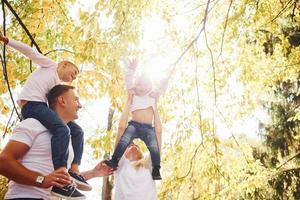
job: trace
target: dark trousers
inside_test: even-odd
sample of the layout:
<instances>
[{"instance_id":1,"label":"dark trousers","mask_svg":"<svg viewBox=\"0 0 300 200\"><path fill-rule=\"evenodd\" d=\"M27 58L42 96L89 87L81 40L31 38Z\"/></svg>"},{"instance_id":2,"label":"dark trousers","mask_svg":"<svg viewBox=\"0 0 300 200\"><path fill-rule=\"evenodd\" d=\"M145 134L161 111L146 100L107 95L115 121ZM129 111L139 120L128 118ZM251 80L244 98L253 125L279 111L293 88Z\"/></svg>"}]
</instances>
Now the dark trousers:
<instances>
[{"instance_id":1,"label":"dark trousers","mask_svg":"<svg viewBox=\"0 0 300 200\"><path fill-rule=\"evenodd\" d=\"M160 166L160 155L159 148L156 135L155 130L150 124L145 124L134 121L130 121L124 133L121 137L119 143L118 143L113 155L113 159L119 160L121 158L129 144L134 140L132 139L138 138L142 140L146 145L150 153L151 158L153 167L154 166Z\"/></svg>"}]
</instances>

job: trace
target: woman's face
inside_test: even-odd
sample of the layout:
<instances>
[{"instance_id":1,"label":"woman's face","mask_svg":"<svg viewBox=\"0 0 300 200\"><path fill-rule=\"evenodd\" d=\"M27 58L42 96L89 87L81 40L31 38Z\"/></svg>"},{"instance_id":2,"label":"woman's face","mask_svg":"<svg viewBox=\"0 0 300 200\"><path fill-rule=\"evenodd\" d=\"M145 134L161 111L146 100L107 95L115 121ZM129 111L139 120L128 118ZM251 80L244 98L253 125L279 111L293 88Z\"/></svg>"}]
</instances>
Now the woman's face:
<instances>
[{"instance_id":1,"label":"woman's face","mask_svg":"<svg viewBox=\"0 0 300 200\"><path fill-rule=\"evenodd\" d=\"M127 156L131 156L135 159L133 160L139 160L142 153L138 145L137 145L133 143L131 143L127 148L125 154Z\"/></svg>"}]
</instances>

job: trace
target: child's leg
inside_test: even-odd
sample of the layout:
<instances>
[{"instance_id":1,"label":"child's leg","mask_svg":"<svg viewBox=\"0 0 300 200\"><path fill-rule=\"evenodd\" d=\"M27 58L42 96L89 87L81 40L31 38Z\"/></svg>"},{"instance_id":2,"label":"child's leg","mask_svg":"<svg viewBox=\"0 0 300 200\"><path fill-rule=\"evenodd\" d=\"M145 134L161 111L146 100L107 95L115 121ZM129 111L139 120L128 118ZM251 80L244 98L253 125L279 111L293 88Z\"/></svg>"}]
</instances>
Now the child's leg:
<instances>
[{"instance_id":1,"label":"child's leg","mask_svg":"<svg viewBox=\"0 0 300 200\"><path fill-rule=\"evenodd\" d=\"M152 166L155 167L160 167L160 153L158 144L156 134L154 128L146 127L148 128L143 127L140 131L140 139L142 139L146 145L148 149L150 152L150 154L152 162Z\"/></svg>"},{"instance_id":2,"label":"child's leg","mask_svg":"<svg viewBox=\"0 0 300 200\"><path fill-rule=\"evenodd\" d=\"M81 163L82 156L83 154L84 138L84 134L82 129L79 125L72 121L67 124L70 129L71 133L71 137L72 145L74 153L74 158L71 166L71 170L77 173L79 173L79 168L78 168Z\"/></svg>"},{"instance_id":3,"label":"child's leg","mask_svg":"<svg viewBox=\"0 0 300 200\"><path fill-rule=\"evenodd\" d=\"M65 168L67 167L68 152L68 148L70 140L70 136L69 129L66 125L54 111L48 108L47 104L42 102L27 102L23 107L21 112L24 119L29 118L33 118L37 120L47 128L53 136L52 137L51 141L52 157L54 168L57 169L62 167Z\"/></svg>"},{"instance_id":4,"label":"child's leg","mask_svg":"<svg viewBox=\"0 0 300 200\"><path fill-rule=\"evenodd\" d=\"M73 121L74 122L70 122L67 124L70 129L70 130L72 145L74 153L74 158L69 171L69 174L76 184L78 189L86 191L90 191L92 188L86 181L83 176L80 175L79 166L81 162L83 152L84 134L82 128L77 124Z\"/></svg>"},{"instance_id":5,"label":"child's leg","mask_svg":"<svg viewBox=\"0 0 300 200\"><path fill-rule=\"evenodd\" d=\"M152 176L153 180L160 180L162 179L160 173L160 153L156 134L154 128L150 127L144 127L140 130L139 130L141 138L145 143L150 152L151 159L153 168L152 169Z\"/></svg>"},{"instance_id":6,"label":"child's leg","mask_svg":"<svg viewBox=\"0 0 300 200\"><path fill-rule=\"evenodd\" d=\"M115 167L117 166L120 159L124 153L129 144L133 141L134 138L136 138L137 130L135 126L129 122L129 124L125 131L121 137L116 147L111 160L111 165L108 163L110 167Z\"/></svg>"}]
</instances>

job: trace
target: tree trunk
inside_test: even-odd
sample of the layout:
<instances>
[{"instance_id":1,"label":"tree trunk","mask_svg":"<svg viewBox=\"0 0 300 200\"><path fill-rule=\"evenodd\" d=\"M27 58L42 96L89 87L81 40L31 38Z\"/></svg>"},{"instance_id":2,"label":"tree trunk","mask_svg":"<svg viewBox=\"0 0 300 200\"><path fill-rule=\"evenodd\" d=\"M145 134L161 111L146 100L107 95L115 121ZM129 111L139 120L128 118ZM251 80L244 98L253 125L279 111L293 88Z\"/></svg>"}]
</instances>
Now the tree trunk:
<instances>
[{"instance_id":1,"label":"tree trunk","mask_svg":"<svg viewBox=\"0 0 300 200\"><path fill-rule=\"evenodd\" d=\"M103 177L102 194L102 200L111 200L112 198L113 179L113 177L111 176L106 176L108 177ZM115 110L111 108L109 108L108 120L107 127L107 131L110 131L112 127L112 120L114 113ZM109 152L106 152L104 156L104 159L108 159L109 157Z\"/></svg>"}]
</instances>

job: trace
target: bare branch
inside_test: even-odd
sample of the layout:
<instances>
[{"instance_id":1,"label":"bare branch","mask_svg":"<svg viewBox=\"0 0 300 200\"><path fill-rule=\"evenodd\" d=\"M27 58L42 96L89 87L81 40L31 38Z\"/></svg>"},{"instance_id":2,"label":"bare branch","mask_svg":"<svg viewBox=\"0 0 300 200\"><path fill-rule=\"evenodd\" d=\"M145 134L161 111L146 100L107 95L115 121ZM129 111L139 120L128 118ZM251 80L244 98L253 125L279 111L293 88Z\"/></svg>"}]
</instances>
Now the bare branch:
<instances>
[{"instance_id":1,"label":"bare branch","mask_svg":"<svg viewBox=\"0 0 300 200\"><path fill-rule=\"evenodd\" d=\"M58 5L63 14L66 18L68 20L69 20L67 15L64 10L61 6L60 2L56 0L55 1Z\"/></svg>"},{"instance_id":2,"label":"bare branch","mask_svg":"<svg viewBox=\"0 0 300 200\"><path fill-rule=\"evenodd\" d=\"M3 59L1 55L0 56L1 62L3 70L3 74L6 81L6 82L10 96L10 97L12 101L13 107L15 110L17 114L19 119L21 120L21 116L18 112L16 108L15 102L13 97L10 85L8 78L6 67L6 44L4 44L3 51ZM6 35L6 22L5 9L3 1L5 0L2 0L2 5L3 21L3 34Z\"/></svg>"},{"instance_id":3,"label":"bare branch","mask_svg":"<svg viewBox=\"0 0 300 200\"><path fill-rule=\"evenodd\" d=\"M13 114L15 110L15 107L14 107L11 112L8 122L7 122L3 136L4 139L8 131L9 125L12 119Z\"/></svg>"},{"instance_id":4,"label":"bare branch","mask_svg":"<svg viewBox=\"0 0 300 200\"><path fill-rule=\"evenodd\" d=\"M297 153L288 159L288 160L281 164L277 167L276 168L277 170L284 166L285 165L289 162L298 157L299 157L300 153L300 152L297 152Z\"/></svg>"},{"instance_id":5,"label":"bare branch","mask_svg":"<svg viewBox=\"0 0 300 200\"><path fill-rule=\"evenodd\" d=\"M286 4L284 7L283 5L283 7L275 17L274 17L269 21L259 27L259 29L264 26L268 24L273 22L279 17L286 11L286 9L290 8L293 4L291 4L293 0L289 0Z\"/></svg>"},{"instance_id":6,"label":"bare branch","mask_svg":"<svg viewBox=\"0 0 300 200\"><path fill-rule=\"evenodd\" d=\"M27 28L18 15L12 7L8 2L7 0L2 0L2 4L6 4L9 9L13 14L15 16L19 23L22 27L26 33L29 37L33 44L36 48L38 51L38 52L42 53L42 52L39 47L35 41L33 37Z\"/></svg>"},{"instance_id":7,"label":"bare branch","mask_svg":"<svg viewBox=\"0 0 300 200\"><path fill-rule=\"evenodd\" d=\"M174 72L175 68L175 67L178 63L188 51L192 46L199 38L204 29L203 28L204 28L203 24L204 22L204 18L206 21L206 16L204 16L204 17L199 24L200 24L199 27L201 27L199 31L196 35L195 37L189 44L183 52L179 55L178 59L174 62L174 66L172 70L171 74ZM213 8L218 2L218 0L209 10L205 12L205 15L207 15ZM209 7L205 8L208 9L208 8ZM202 27L201 26L202 24Z\"/></svg>"},{"instance_id":8,"label":"bare branch","mask_svg":"<svg viewBox=\"0 0 300 200\"><path fill-rule=\"evenodd\" d=\"M233 1L234 0L230 0L230 3L227 11L226 18L225 22L224 29L222 36L221 45L220 52L218 58L220 57L222 53L224 40L225 34L227 27L228 22L229 14Z\"/></svg>"},{"instance_id":9,"label":"bare branch","mask_svg":"<svg viewBox=\"0 0 300 200\"><path fill-rule=\"evenodd\" d=\"M45 56L49 54L57 51L61 51L68 52L72 54L76 54L75 53L69 50L60 48L61 49L55 49L48 52L44 54Z\"/></svg>"},{"instance_id":10,"label":"bare branch","mask_svg":"<svg viewBox=\"0 0 300 200\"><path fill-rule=\"evenodd\" d=\"M291 14L292 21L294 21L295 13L296 7L297 9L298 0L295 0L293 8Z\"/></svg>"}]
</instances>

